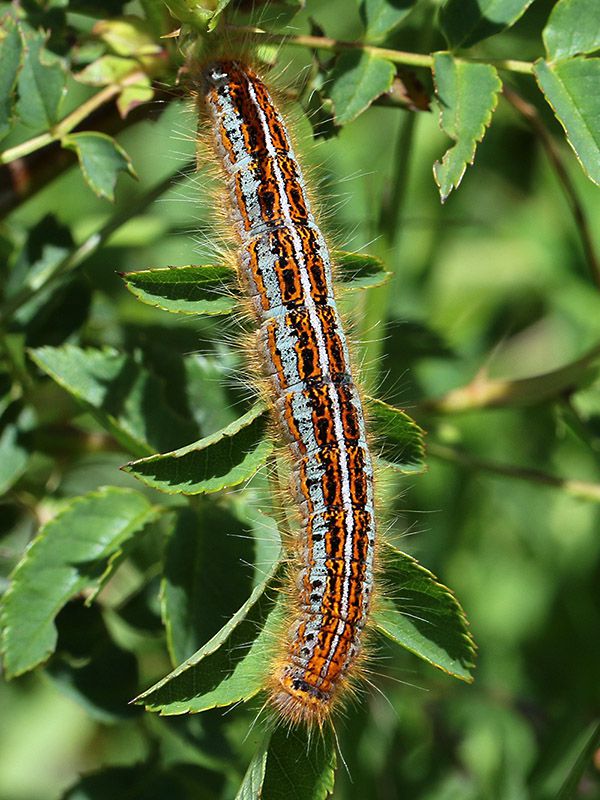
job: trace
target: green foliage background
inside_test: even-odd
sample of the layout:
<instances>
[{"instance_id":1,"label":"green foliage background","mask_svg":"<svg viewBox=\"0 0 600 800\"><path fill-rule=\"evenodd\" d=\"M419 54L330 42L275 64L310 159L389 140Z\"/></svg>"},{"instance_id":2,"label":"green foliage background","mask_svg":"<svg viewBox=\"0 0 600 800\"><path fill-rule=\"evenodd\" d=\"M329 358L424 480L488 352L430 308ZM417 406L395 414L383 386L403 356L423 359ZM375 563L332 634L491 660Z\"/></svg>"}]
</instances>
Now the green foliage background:
<instances>
[{"instance_id":1,"label":"green foliage background","mask_svg":"<svg viewBox=\"0 0 600 800\"><path fill-rule=\"evenodd\" d=\"M597 377L600 346L598 143L598 34L592 23L595 0L361 2L308 0L304 9L292 4L226 8L229 24L258 23L276 36L258 52L282 71L301 139L336 247L376 255L393 275L384 286L378 261L354 261L355 290L343 298L363 360L367 392L408 411L427 432L427 472L419 474L421 454L410 423L382 407L387 430L386 507L392 522L387 539L438 575L459 597L479 649L474 684L455 681L407 651L459 675L468 658L463 649L450 668L451 646L426 624L395 630L404 650L381 640L365 692L336 725L350 777L338 760L334 797L439 800L600 797L598 734L600 651L600 384ZM331 788L332 742L316 742L307 756L303 735L278 732L267 749L261 724L250 730L259 703L187 716L158 716L128 703L206 643L253 594L276 559L277 535L266 470L246 479L270 455L259 410L234 372L243 368L239 330L228 316L199 316L198 302L229 304L229 298L211 299L211 287L226 280L217 263L201 297L181 278L182 292L165 300L141 269L216 263L209 175L184 178L176 173L194 158L194 115L175 82L181 54L203 27L222 35L214 4L202 13L184 1L169 3L175 19L167 19L161 2L29 1L0 7L21 19L21 33L4 17L0 79L0 110L3 155L0 234L2 297L0 512L2 590L33 539L19 573L27 591L5 603L4 670L20 676L0 684L0 798L234 798L249 765L242 796L322 798ZM150 455L177 450L233 424L247 411L235 480L214 480L215 451L193 450L193 477L207 497L160 493L188 481L182 458L158 482ZM373 43L388 54L318 48L319 62L305 40L278 49L280 33ZM44 625L30 616L43 602L56 613L67 585L73 600ZM531 74L532 61L536 75L564 126L583 170ZM462 636L460 612L450 605L449 638ZM57 529L68 557L55 564ZM185 23L181 40L157 38L180 25ZM498 98L497 62L509 94ZM430 96L432 111L407 110ZM123 13L144 20L119 27ZM136 272L127 289L118 272ZM84 108L78 127L63 124ZM253 631L261 608L244 623Z\"/></svg>"}]
</instances>

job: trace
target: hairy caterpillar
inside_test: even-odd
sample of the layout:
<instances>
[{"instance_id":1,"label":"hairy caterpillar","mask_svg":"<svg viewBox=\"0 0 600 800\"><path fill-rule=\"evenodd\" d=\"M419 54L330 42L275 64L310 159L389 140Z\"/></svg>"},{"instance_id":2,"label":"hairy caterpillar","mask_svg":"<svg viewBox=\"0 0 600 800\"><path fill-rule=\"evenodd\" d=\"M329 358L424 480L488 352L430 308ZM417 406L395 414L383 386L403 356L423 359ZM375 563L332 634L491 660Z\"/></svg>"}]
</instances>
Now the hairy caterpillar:
<instances>
[{"instance_id":1,"label":"hairy caterpillar","mask_svg":"<svg viewBox=\"0 0 600 800\"><path fill-rule=\"evenodd\" d=\"M203 67L199 81L199 100L208 118L212 143L226 181L230 216L237 234L239 275L250 296L258 325L259 359L274 394L273 415L295 461L294 475L303 523L302 567L297 579L298 599L284 654L275 661L269 681L270 701L287 721L323 724L359 656L372 593L375 540L373 473L360 397L353 380L346 341L335 302L329 250L311 209L303 176L294 153L287 128L266 87L251 68L240 60L214 60Z\"/></svg>"}]
</instances>

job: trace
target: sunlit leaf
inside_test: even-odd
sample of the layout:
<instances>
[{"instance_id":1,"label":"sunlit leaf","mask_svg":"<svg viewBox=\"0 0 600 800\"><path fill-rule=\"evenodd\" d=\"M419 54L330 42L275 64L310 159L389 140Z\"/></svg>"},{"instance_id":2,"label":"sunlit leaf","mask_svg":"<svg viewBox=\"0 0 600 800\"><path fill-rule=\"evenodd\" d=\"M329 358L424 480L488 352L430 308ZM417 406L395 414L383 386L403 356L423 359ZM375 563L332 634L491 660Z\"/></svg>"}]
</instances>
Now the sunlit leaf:
<instances>
[{"instance_id":1,"label":"sunlit leaf","mask_svg":"<svg viewBox=\"0 0 600 800\"><path fill-rule=\"evenodd\" d=\"M237 485L248 479L263 465L273 449L273 443L266 437L267 421L264 406L259 404L244 415L223 429L198 441L174 451L151 456L131 462L122 468L147 485L167 493L198 494L216 492L228 487Z\"/></svg>"},{"instance_id":2,"label":"sunlit leaf","mask_svg":"<svg viewBox=\"0 0 600 800\"><path fill-rule=\"evenodd\" d=\"M379 456L384 462L403 474L417 474L423 472L426 468L425 459L424 432L411 417L404 412L379 400L372 398L367 398L367 409L371 430L377 438L377 449Z\"/></svg>"},{"instance_id":3,"label":"sunlit leaf","mask_svg":"<svg viewBox=\"0 0 600 800\"><path fill-rule=\"evenodd\" d=\"M577 57L554 63L536 62L534 69L540 87L566 133L568 140L585 172L594 183L600 185L600 99L598 91L600 83L600 58Z\"/></svg>"},{"instance_id":4,"label":"sunlit leaf","mask_svg":"<svg viewBox=\"0 0 600 800\"><path fill-rule=\"evenodd\" d=\"M110 55L104 55L89 64L74 76L79 82L94 86L103 86L118 83L124 78L135 70L139 68L139 63L134 59L108 54Z\"/></svg>"},{"instance_id":5,"label":"sunlit leaf","mask_svg":"<svg viewBox=\"0 0 600 800\"><path fill-rule=\"evenodd\" d=\"M111 487L76 498L42 528L11 576L11 585L3 601L2 614L2 648L5 671L8 677L13 677L29 670L45 660L54 650L57 638L54 618L67 601L83 590L94 586L103 571L107 559L127 539L139 531L149 522L156 518L159 512L140 492Z\"/></svg>"},{"instance_id":6,"label":"sunlit leaf","mask_svg":"<svg viewBox=\"0 0 600 800\"><path fill-rule=\"evenodd\" d=\"M472 681L471 671L474 665L475 648L463 610L450 590L438 582L434 575L409 556L386 544L382 551L384 596L380 599L373 615L374 624L382 634L442 671L467 682Z\"/></svg>"},{"instance_id":7,"label":"sunlit leaf","mask_svg":"<svg viewBox=\"0 0 600 800\"><path fill-rule=\"evenodd\" d=\"M383 262L377 258L366 254L343 251L332 251L332 257L337 269L336 276L342 289L346 291L352 291L370 288L381 285L387 282L391 276L390 272L386 271Z\"/></svg>"},{"instance_id":8,"label":"sunlit leaf","mask_svg":"<svg viewBox=\"0 0 600 800\"><path fill-rule=\"evenodd\" d=\"M365 52L355 51L348 51L341 54L338 58L331 76L331 85L329 89L329 94L334 105L334 118L337 125L342 126L354 120L370 106L372 102L391 88L395 72L394 63Z\"/></svg>"},{"instance_id":9,"label":"sunlit leaf","mask_svg":"<svg viewBox=\"0 0 600 800\"><path fill-rule=\"evenodd\" d=\"M144 19L131 15L120 18L101 20L94 25L93 33L107 43L114 52L121 56L145 56L160 53L161 47L156 42L152 32Z\"/></svg>"},{"instance_id":10,"label":"sunlit leaf","mask_svg":"<svg viewBox=\"0 0 600 800\"><path fill-rule=\"evenodd\" d=\"M204 711L212 708L226 706L255 696L263 687L266 667L265 648L272 644L274 631L279 629L282 621L281 614L274 611L275 601L273 593L264 590L273 578L273 573L269 573L248 599L215 636L186 661L136 699L151 711L157 711L164 715L179 714Z\"/></svg>"},{"instance_id":11,"label":"sunlit leaf","mask_svg":"<svg viewBox=\"0 0 600 800\"><path fill-rule=\"evenodd\" d=\"M144 303L169 311L186 314L213 314L217 315L231 313L239 302L235 294L237 287L237 277L235 269L225 265L214 265L190 266L154 269L121 274L127 288Z\"/></svg>"},{"instance_id":12,"label":"sunlit leaf","mask_svg":"<svg viewBox=\"0 0 600 800\"><path fill-rule=\"evenodd\" d=\"M543 37L549 60L558 60L581 54L592 53L600 48L600 35L599 8L596 0L559 0L553 8L543 31Z\"/></svg>"},{"instance_id":13,"label":"sunlit leaf","mask_svg":"<svg viewBox=\"0 0 600 800\"><path fill-rule=\"evenodd\" d=\"M239 306L240 298L237 270L225 264L219 265L185 266L149 269L121 274L128 289L142 302L166 311L185 314L223 315L231 313ZM379 259L366 254L341 251L332 251L332 258L336 266L340 288L347 291L369 288L383 284L389 279L390 274Z\"/></svg>"},{"instance_id":14,"label":"sunlit leaf","mask_svg":"<svg viewBox=\"0 0 600 800\"><path fill-rule=\"evenodd\" d=\"M140 75L136 81L125 86L122 90L117 99L117 107L122 118L126 118L129 113L135 108L140 105L149 102L154 96L154 91L150 77L147 75Z\"/></svg>"},{"instance_id":15,"label":"sunlit leaf","mask_svg":"<svg viewBox=\"0 0 600 800\"><path fill-rule=\"evenodd\" d=\"M477 143L482 140L498 101L498 95L502 85L496 70L492 65L462 61L447 53L435 53L434 58L434 76L442 130L455 141L455 145L446 152L441 162L434 163L434 175L443 203L453 189L458 187L469 163L473 165Z\"/></svg>"}]
</instances>

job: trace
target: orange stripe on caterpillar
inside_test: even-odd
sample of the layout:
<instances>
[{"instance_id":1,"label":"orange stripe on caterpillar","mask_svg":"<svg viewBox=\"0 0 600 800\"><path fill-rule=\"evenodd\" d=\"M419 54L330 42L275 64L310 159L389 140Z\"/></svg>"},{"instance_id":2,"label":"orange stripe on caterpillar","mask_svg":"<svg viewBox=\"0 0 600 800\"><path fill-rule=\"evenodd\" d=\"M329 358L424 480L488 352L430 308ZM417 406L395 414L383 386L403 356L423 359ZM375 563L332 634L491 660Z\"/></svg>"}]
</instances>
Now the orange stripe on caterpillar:
<instances>
[{"instance_id":1,"label":"orange stripe on caterpillar","mask_svg":"<svg viewBox=\"0 0 600 800\"><path fill-rule=\"evenodd\" d=\"M209 118L214 146L223 169L229 197L229 209L240 247L240 274L249 291L260 328L259 351L265 376L271 381L275 395L272 411L294 457L297 492L303 521L302 564L298 580L297 618L291 626L283 655L275 662L270 680L270 701L288 721L322 724L331 711L360 652L362 634L368 615L372 588L375 535L373 473L360 397L354 384L343 328L336 308L328 247L313 216L302 175L284 122L263 83L248 65L235 60L216 60L203 69L201 92Z\"/></svg>"}]
</instances>

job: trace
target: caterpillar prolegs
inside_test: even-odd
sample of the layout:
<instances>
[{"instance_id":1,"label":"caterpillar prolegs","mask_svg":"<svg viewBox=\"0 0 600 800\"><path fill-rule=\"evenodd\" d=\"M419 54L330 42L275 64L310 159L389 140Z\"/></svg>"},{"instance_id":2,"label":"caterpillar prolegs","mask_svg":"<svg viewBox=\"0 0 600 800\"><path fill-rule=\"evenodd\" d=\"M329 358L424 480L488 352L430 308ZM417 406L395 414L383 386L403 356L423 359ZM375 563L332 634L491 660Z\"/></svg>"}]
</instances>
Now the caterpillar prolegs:
<instances>
[{"instance_id":1,"label":"caterpillar prolegs","mask_svg":"<svg viewBox=\"0 0 600 800\"><path fill-rule=\"evenodd\" d=\"M345 336L336 305L329 249L312 212L304 179L284 121L263 82L248 65L240 60L215 60L202 67L198 90L200 103L207 115L212 142L226 182L229 214L237 235L239 276L249 295L259 328L259 360L273 393L272 413L294 460L294 475L302 518L302 567L297 579L295 614L282 655L276 660L269 680L270 702L287 721L324 723L359 655L372 594L375 530L373 472L360 396L354 382Z\"/></svg>"}]
</instances>

